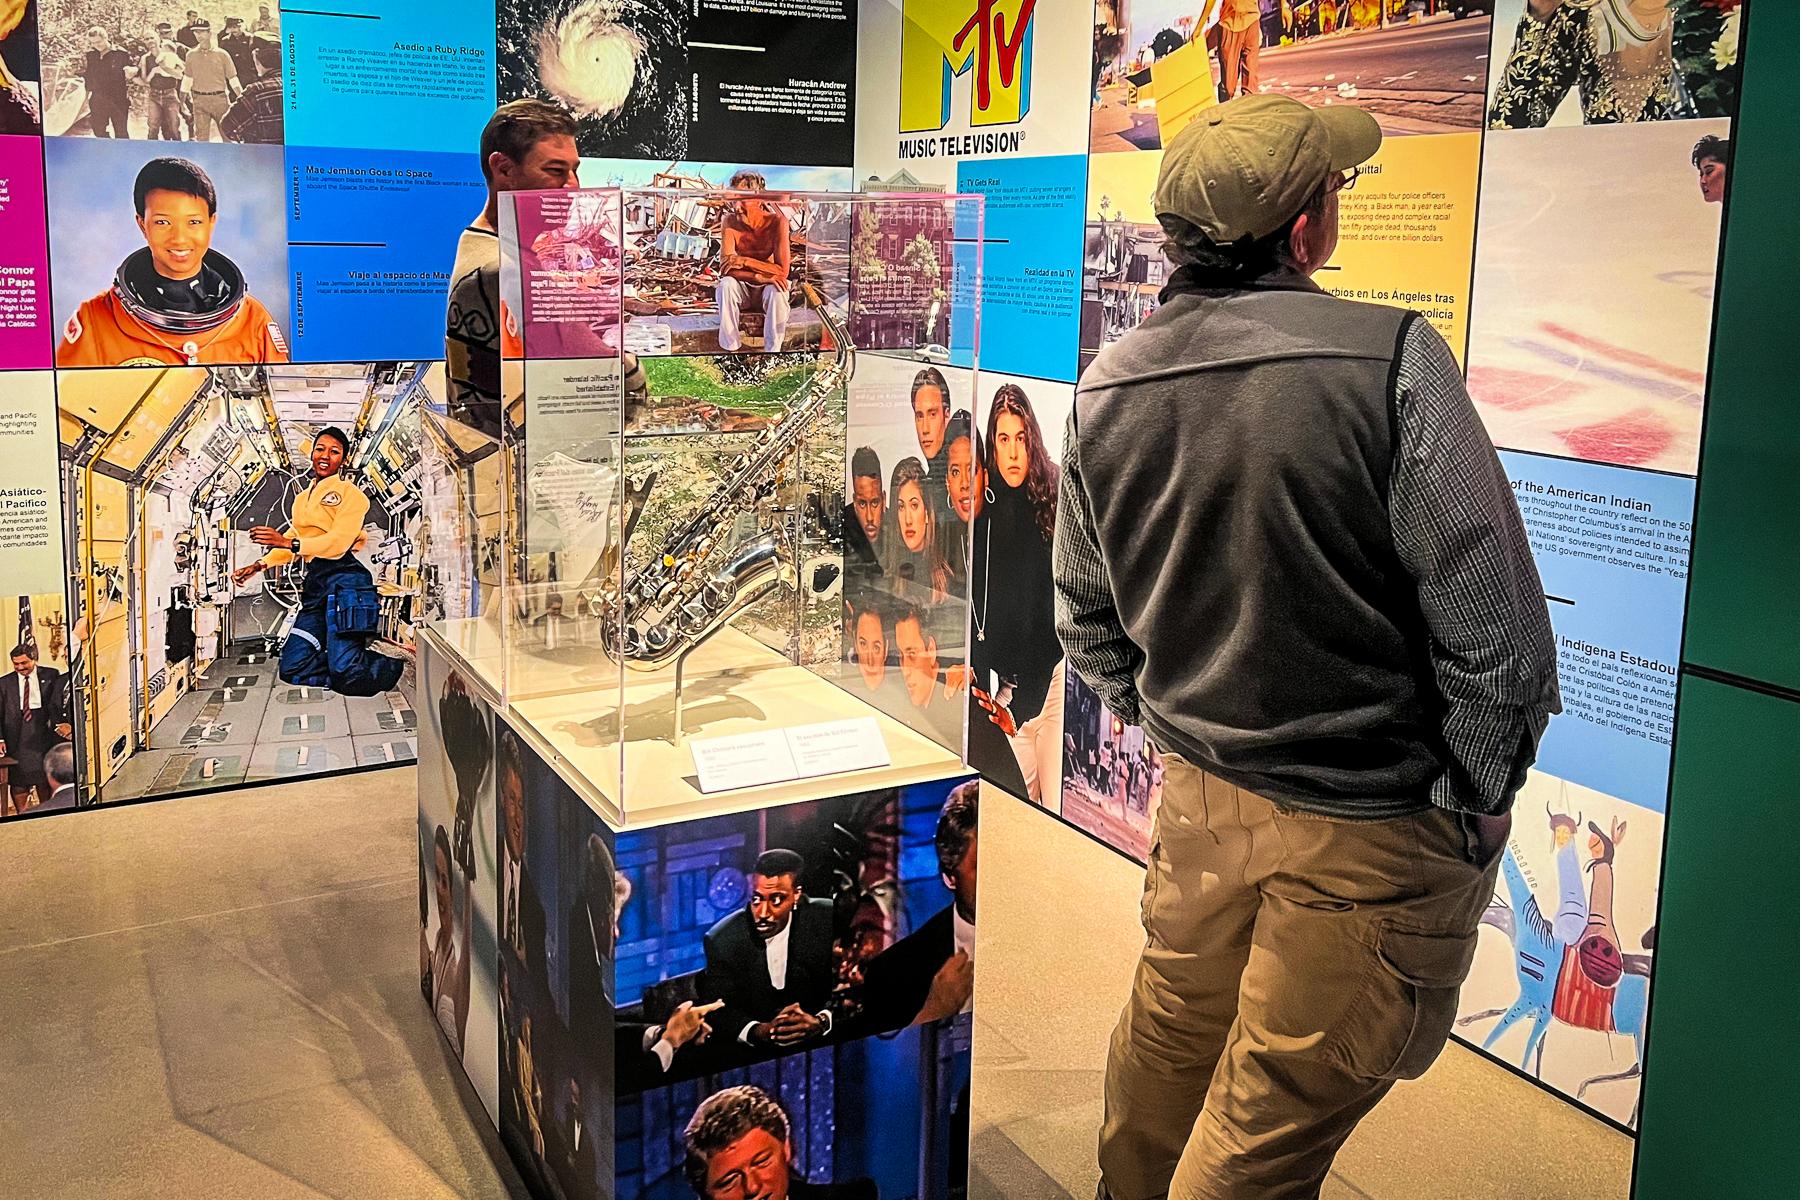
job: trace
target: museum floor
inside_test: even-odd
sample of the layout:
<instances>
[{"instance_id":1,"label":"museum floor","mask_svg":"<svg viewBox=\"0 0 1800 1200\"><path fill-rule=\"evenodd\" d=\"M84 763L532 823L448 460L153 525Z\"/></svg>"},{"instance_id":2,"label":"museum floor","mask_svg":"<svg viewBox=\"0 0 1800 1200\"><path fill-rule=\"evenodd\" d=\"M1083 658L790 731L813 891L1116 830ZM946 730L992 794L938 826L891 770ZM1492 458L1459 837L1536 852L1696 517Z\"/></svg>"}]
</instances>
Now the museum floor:
<instances>
[{"instance_id":1,"label":"museum floor","mask_svg":"<svg viewBox=\"0 0 1800 1200\"><path fill-rule=\"evenodd\" d=\"M499 1167L477 1102L444 1050L417 990L413 770L404 768L20 823L0 828L0 1164L0 1197L65 1198L522 1197L513 1172ZM972 1197L1055 1200L1090 1197L1100 1058L1136 947L1137 867L1021 805L990 805L984 815ZM1325 1194L1331 1200L1625 1198L1630 1141L1465 1050L1452 1048L1423 1082L1399 1089L1352 1139Z\"/></svg>"}]
</instances>

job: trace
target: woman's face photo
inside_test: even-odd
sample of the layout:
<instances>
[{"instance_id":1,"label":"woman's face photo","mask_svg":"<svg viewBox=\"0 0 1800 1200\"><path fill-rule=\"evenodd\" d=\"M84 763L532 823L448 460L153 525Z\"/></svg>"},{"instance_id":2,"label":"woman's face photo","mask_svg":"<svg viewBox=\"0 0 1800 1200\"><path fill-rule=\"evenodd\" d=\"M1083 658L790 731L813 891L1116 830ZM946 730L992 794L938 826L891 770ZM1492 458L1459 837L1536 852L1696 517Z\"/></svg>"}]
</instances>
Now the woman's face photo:
<instances>
[{"instance_id":1,"label":"woman's face photo","mask_svg":"<svg viewBox=\"0 0 1800 1200\"><path fill-rule=\"evenodd\" d=\"M947 494L957 518L964 523L972 521L975 491L973 468L972 441L962 436L952 443L949 450L946 477Z\"/></svg>"},{"instance_id":2,"label":"woman's face photo","mask_svg":"<svg viewBox=\"0 0 1800 1200\"><path fill-rule=\"evenodd\" d=\"M994 459L996 467L1005 483L1010 487L1017 488L1024 484L1030 469L1030 456L1023 419L1019 415L1010 412L999 415L995 429Z\"/></svg>"},{"instance_id":3,"label":"woman's face photo","mask_svg":"<svg viewBox=\"0 0 1800 1200\"><path fill-rule=\"evenodd\" d=\"M315 474L321 478L336 474L342 465L344 456L344 447L333 437L322 436L315 439L311 455L311 461Z\"/></svg>"},{"instance_id":4,"label":"woman's face photo","mask_svg":"<svg viewBox=\"0 0 1800 1200\"><path fill-rule=\"evenodd\" d=\"M217 220L204 198L186 193L164 189L153 189L146 195L144 213L137 221L148 245L155 271L166 279L183 280L199 275Z\"/></svg>"},{"instance_id":5,"label":"woman's face photo","mask_svg":"<svg viewBox=\"0 0 1800 1200\"><path fill-rule=\"evenodd\" d=\"M896 510L898 525L902 540L909 551L918 552L924 550L928 541L930 516L923 491L919 482L910 481L902 485L896 500Z\"/></svg>"}]
</instances>

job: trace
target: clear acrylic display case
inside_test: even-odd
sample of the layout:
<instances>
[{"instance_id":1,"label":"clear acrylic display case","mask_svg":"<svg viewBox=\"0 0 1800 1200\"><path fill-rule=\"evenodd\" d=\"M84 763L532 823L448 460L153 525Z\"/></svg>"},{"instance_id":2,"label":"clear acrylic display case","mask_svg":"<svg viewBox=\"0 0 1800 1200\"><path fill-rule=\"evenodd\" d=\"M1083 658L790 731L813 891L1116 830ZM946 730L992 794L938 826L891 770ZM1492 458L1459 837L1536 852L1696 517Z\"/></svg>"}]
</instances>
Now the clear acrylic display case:
<instances>
[{"instance_id":1,"label":"clear acrylic display case","mask_svg":"<svg viewBox=\"0 0 1800 1200\"><path fill-rule=\"evenodd\" d=\"M495 463L446 496L475 543L498 542L477 552L433 636L489 681L529 737L615 821L656 820L940 777L962 761L966 691L968 536L976 456L967 417L977 366L982 200L967 196L607 188L503 195L500 214L506 398ZM837 771L835 759L747 790L722 789L696 769L696 744L741 735L787 735L871 721L881 749Z\"/></svg>"}]
</instances>

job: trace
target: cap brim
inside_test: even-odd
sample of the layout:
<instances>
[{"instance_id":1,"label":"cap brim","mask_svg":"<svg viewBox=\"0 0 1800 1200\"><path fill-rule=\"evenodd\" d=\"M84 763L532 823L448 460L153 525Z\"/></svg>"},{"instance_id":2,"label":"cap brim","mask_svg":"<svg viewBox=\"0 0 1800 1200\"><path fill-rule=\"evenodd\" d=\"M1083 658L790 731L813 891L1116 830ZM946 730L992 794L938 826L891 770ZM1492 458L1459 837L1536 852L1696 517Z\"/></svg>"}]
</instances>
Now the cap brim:
<instances>
[{"instance_id":1,"label":"cap brim","mask_svg":"<svg viewBox=\"0 0 1800 1200\"><path fill-rule=\"evenodd\" d=\"M1330 170L1345 171L1367 162L1380 148L1384 136L1377 119L1363 109L1349 105L1334 105L1314 109L1313 114L1327 132L1330 142Z\"/></svg>"}]
</instances>

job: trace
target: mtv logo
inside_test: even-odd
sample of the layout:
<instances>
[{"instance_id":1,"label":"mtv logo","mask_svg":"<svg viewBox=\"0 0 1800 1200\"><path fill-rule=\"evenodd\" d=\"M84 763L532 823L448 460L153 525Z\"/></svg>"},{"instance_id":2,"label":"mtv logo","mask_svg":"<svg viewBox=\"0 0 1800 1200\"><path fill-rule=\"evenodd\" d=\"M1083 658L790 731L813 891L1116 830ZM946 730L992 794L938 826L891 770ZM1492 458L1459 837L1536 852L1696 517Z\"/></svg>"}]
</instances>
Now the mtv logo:
<instances>
[{"instance_id":1,"label":"mtv logo","mask_svg":"<svg viewBox=\"0 0 1800 1200\"><path fill-rule=\"evenodd\" d=\"M973 75L969 123L975 127L1014 124L1023 119L1030 107L1032 22L1036 0L904 0L902 21L900 123L901 133L932 132L943 129L950 119L953 79L966 73Z\"/></svg>"}]
</instances>

